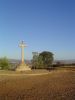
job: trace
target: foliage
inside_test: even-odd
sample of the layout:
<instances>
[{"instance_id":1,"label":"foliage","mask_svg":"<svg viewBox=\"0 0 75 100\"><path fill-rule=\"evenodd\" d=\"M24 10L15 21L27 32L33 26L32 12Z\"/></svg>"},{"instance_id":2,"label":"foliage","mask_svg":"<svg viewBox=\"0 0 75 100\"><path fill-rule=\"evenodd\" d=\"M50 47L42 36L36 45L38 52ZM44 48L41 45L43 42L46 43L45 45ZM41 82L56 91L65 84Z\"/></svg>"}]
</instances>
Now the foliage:
<instances>
[{"instance_id":1,"label":"foliage","mask_svg":"<svg viewBox=\"0 0 75 100\"><path fill-rule=\"evenodd\" d=\"M32 62L33 68L46 68L50 67L53 61L53 53L45 51L41 53L40 54L36 53L33 54L33 58Z\"/></svg>"},{"instance_id":2,"label":"foliage","mask_svg":"<svg viewBox=\"0 0 75 100\"><path fill-rule=\"evenodd\" d=\"M36 52L33 53L33 54L32 67L34 69L36 69L43 68L43 64L42 57L38 55L40 54Z\"/></svg>"},{"instance_id":3,"label":"foliage","mask_svg":"<svg viewBox=\"0 0 75 100\"><path fill-rule=\"evenodd\" d=\"M34 69L37 68L38 64L38 54L34 53L33 56L32 64Z\"/></svg>"},{"instance_id":4,"label":"foliage","mask_svg":"<svg viewBox=\"0 0 75 100\"><path fill-rule=\"evenodd\" d=\"M43 68L44 66L44 64L41 56L38 56L38 68Z\"/></svg>"},{"instance_id":5,"label":"foliage","mask_svg":"<svg viewBox=\"0 0 75 100\"><path fill-rule=\"evenodd\" d=\"M8 60L5 56L4 58L1 58L0 61L0 69L4 69L2 70L6 69L5 70L10 68L10 65Z\"/></svg>"},{"instance_id":6,"label":"foliage","mask_svg":"<svg viewBox=\"0 0 75 100\"><path fill-rule=\"evenodd\" d=\"M53 57L53 53L51 52L45 51L41 53L38 55L42 57L43 65L44 63L44 68L47 68L51 66L54 58Z\"/></svg>"}]
</instances>

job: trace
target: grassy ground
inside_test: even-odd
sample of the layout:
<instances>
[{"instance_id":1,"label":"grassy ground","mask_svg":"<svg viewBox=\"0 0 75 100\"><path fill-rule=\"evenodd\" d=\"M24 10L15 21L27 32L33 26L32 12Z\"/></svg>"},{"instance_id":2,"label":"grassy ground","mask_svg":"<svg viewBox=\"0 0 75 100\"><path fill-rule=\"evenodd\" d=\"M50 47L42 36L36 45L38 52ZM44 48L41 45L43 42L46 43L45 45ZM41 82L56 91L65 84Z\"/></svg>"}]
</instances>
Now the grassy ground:
<instances>
[{"instance_id":1,"label":"grassy ground","mask_svg":"<svg viewBox=\"0 0 75 100\"><path fill-rule=\"evenodd\" d=\"M35 76L31 76L23 75L23 74L19 76L11 76L9 71L8 74L9 72L9 76L4 75L2 76L1 74L8 73L6 71L0 72L1 73L0 75L0 100L75 100L75 70L70 69L66 70L68 69L61 69L63 70L58 69L54 71L50 71L49 74L45 75ZM41 71L40 72L40 73L43 72L42 73L46 71L44 71L39 70ZM37 73L39 72L40 71L36 71L34 72ZM29 73L34 73L33 71ZM16 72L12 72L13 74Z\"/></svg>"}]
</instances>

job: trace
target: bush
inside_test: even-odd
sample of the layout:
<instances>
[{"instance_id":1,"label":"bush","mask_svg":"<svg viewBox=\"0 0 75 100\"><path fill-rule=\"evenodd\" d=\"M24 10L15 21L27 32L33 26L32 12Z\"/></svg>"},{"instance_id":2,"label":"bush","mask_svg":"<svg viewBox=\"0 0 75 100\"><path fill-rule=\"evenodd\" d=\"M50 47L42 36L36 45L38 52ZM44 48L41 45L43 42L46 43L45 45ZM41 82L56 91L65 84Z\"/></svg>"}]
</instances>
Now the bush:
<instances>
[{"instance_id":1,"label":"bush","mask_svg":"<svg viewBox=\"0 0 75 100\"><path fill-rule=\"evenodd\" d=\"M5 70L10 69L10 64L7 58L5 57L3 58L1 58L0 61L0 69Z\"/></svg>"}]
</instances>

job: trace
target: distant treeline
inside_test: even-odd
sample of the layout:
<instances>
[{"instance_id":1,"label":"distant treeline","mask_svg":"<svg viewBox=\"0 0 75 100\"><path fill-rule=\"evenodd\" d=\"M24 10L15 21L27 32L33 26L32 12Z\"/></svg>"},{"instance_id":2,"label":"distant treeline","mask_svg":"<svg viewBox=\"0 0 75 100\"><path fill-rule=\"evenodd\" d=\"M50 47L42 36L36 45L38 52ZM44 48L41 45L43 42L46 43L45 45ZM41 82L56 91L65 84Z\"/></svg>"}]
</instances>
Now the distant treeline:
<instances>
[{"instance_id":1,"label":"distant treeline","mask_svg":"<svg viewBox=\"0 0 75 100\"><path fill-rule=\"evenodd\" d=\"M75 63L68 64L60 63L56 63L58 64L54 64L51 66L56 67L67 66L72 67L70 66L75 66Z\"/></svg>"}]
</instances>

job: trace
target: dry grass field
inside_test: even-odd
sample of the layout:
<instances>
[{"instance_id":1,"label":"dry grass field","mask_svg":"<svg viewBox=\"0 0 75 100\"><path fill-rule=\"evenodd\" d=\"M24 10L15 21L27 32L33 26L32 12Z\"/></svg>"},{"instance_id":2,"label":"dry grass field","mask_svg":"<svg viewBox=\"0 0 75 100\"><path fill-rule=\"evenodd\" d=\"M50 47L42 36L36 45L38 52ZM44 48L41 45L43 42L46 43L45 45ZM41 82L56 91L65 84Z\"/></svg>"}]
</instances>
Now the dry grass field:
<instances>
[{"instance_id":1,"label":"dry grass field","mask_svg":"<svg viewBox=\"0 0 75 100\"><path fill-rule=\"evenodd\" d=\"M6 75L6 72L5 75L3 75L1 74L5 72L1 72L0 74L0 100L75 100L75 70L71 69L73 70L68 69L70 70L64 69L57 69L59 70L51 71L47 74L41 75L24 75L24 73L21 73L21 75L11 75L9 71L9 75ZM11 73L14 74L14 72ZM37 70L36 72L38 72Z\"/></svg>"}]
</instances>

